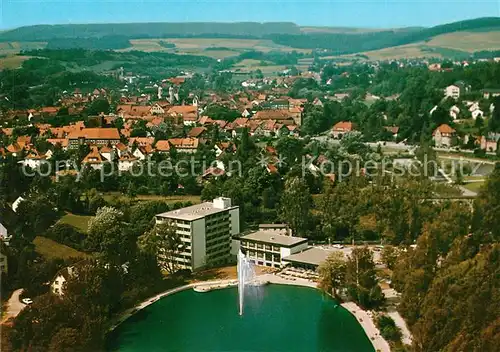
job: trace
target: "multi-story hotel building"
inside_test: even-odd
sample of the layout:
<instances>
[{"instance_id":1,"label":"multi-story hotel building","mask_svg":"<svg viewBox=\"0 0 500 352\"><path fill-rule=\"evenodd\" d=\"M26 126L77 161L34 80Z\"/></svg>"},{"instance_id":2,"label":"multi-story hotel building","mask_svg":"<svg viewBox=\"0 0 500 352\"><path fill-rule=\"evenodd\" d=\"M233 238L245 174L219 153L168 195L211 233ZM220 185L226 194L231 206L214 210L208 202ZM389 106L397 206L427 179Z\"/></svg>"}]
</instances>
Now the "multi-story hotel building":
<instances>
[{"instance_id":1,"label":"multi-story hotel building","mask_svg":"<svg viewBox=\"0 0 500 352\"><path fill-rule=\"evenodd\" d=\"M278 268L282 266L282 262L283 258L295 253L302 251L308 247L308 240L304 238L278 234L274 232L266 231L259 231L240 237L240 247L245 256L257 265L272 267Z\"/></svg>"},{"instance_id":2,"label":"multi-story hotel building","mask_svg":"<svg viewBox=\"0 0 500 352\"><path fill-rule=\"evenodd\" d=\"M176 256L177 266L182 269L189 269L193 271L204 267L224 264L230 261L231 239L233 235L237 235L240 231L239 224L239 206L231 206L231 199L221 197L213 200L213 202L207 202L176 210L156 215L156 222L161 223L169 220L176 228L177 233L181 235L182 240L186 245L184 251Z\"/></svg>"}]
</instances>

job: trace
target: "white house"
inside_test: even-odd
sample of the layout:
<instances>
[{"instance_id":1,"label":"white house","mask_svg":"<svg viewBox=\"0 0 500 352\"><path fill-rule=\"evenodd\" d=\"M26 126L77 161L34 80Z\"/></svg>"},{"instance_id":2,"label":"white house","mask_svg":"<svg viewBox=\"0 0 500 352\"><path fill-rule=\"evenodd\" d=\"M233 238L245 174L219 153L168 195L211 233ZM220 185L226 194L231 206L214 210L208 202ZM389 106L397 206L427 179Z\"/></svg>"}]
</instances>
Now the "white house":
<instances>
[{"instance_id":1,"label":"white house","mask_svg":"<svg viewBox=\"0 0 500 352\"><path fill-rule=\"evenodd\" d=\"M454 99L458 99L460 96L460 87L459 87L456 85L451 85L447 87L446 87L444 91L445 98L446 97L450 97Z\"/></svg>"},{"instance_id":2,"label":"white house","mask_svg":"<svg viewBox=\"0 0 500 352\"><path fill-rule=\"evenodd\" d=\"M152 114L158 114L156 115L164 114L165 112L165 110L157 103L152 106L150 111L151 111Z\"/></svg>"},{"instance_id":3,"label":"white house","mask_svg":"<svg viewBox=\"0 0 500 352\"><path fill-rule=\"evenodd\" d=\"M124 154L122 154L118 160L118 169L121 171L129 171L134 165L138 160L138 158L128 153Z\"/></svg>"},{"instance_id":4,"label":"white house","mask_svg":"<svg viewBox=\"0 0 500 352\"><path fill-rule=\"evenodd\" d=\"M484 112L482 110L478 109L476 110L474 110L471 114L472 118L475 120L479 117L484 118Z\"/></svg>"},{"instance_id":5,"label":"white house","mask_svg":"<svg viewBox=\"0 0 500 352\"><path fill-rule=\"evenodd\" d=\"M25 200L24 198L20 196L21 197L19 197L13 202L11 207L14 212L16 212L18 207L21 202Z\"/></svg>"},{"instance_id":6,"label":"white house","mask_svg":"<svg viewBox=\"0 0 500 352\"><path fill-rule=\"evenodd\" d=\"M8 231L5 226L1 223L0 224L0 240L6 244L7 245L8 245L10 240L13 237L8 235Z\"/></svg>"},{"instance_id":7,"label":"white house","mask_svg":"<svg viewBox=\"0 0 500 352\"><path fill-rule=\"evenodd\" d=\"M64 294L65 284L68 280L76 274L75 270L76 269L72 266L61 269L58 273L57 273L51 284L51 292L57 295L61 296Z\"/></svg>"},{"instance_id":8,"label":"white house","mask_svg":"<svg viewBox=\"0 0 500 352\"><path fill-rule=\"evenodd\" d=\"M451 117L455 120L457 120L460 113L460 109L455 105L451 107L449 111L450 117Z\"/></svg>"}]
</instances>

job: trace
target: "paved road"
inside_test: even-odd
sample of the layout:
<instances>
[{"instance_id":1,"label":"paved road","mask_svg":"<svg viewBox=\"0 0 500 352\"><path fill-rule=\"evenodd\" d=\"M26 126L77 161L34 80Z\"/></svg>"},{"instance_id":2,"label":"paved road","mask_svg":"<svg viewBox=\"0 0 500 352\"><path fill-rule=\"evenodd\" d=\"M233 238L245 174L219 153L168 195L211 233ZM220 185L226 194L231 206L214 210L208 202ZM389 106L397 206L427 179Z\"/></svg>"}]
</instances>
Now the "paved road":
<instances>
[{"instance_id":1,"label":"paved road","mask_svg":"<svg viewBox=\"0 0 500 352\"><path fill-rule=\"evenodd\" d=\"M2 323L6 322L7 320L11 318L15 318L26 305L20 301L20 296L23 290L24 289L16 289L12 294L7 303L7 310L2 320Z\"/></svg>"}]
</instances>

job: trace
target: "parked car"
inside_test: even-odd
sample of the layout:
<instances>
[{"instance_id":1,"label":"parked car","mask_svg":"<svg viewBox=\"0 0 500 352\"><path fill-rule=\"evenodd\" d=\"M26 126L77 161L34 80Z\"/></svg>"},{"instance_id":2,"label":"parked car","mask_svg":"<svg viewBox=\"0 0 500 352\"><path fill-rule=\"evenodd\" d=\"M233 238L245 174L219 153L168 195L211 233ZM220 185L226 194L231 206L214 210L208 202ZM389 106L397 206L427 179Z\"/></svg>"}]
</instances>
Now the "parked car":
<instances>
[{"instance_id":1,"label":"parked car","mask_svg":"<svg viewBox=\"0 0 500 352\"><path fill-rule=\"evenodd\" d=\"M30 298L24 298L22 299L22 303L23 303L27 305L29 305L33 303L32 299Z\"/></svg>"},{"instance_id":2,"label":"parked car","mask_svg":"<svg viewBox=\"0 0 500 352\"><path fill-rule=\"evenodd\" d=\"M344 247L344 246L340 244L337 244L333 245L334 248L339 249L343 249Z\"/></svg>"}]
</instances>

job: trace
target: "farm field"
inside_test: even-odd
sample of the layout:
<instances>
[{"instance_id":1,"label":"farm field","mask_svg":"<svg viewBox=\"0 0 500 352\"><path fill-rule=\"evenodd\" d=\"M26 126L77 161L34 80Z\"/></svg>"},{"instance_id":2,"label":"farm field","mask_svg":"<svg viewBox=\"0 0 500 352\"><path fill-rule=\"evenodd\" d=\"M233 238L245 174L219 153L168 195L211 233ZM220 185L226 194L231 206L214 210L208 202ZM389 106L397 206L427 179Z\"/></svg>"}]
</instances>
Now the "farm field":
<instances>
[{"instance_id":1,"label":"farm field","mask_svg":"<svg viewBox=\"0 0 500 352\"><path fill-rule=\"evenodd\" d=\"M458 50L470 52L485 50L496 50L500 49L500 31L492 31L490 32L459 32L446 34L435 37L425 43L427 46L448 48Z\"/></svg>"},{"instance_id":2,"label":"farm field","mask_svg":"<svg viewBox=\"0 0 500 352\"><path fill-rule=\"evenodd\" d=\"M28 56L23 56L9 55L9 56L1 58L0 59L0 70L7 69L15 69L20 67L24 61L28 59L32 57Z\"/></svg>"},{"instance_id":3,"label":"farm field","mask_svg":"<svg viewBox=\"0 0 500 352\"><path fill-rule=\"evenodd\" d=\"M299 49L287 46L276 44L270 40L260 39L243 39L221 38L162 38L160 39L136 39L130 40L132 47L124 50L161 51L183 54L201 55L210 56L216 58L221 58L231 56L235 56L244 51L253 50L265 52L274 51L278 51L289 52L294 51L310 53L311 49ZM175 44L175 48L165 48L159 43L163 41L168 43ZM219 48L222 50L205 50L208 48Z\"/></svg>"},{"instance_id":4,"label":"farm field","mask_svg":"<svg viewBox=\"0 0 500 352\"><path fill-rule=\"evenodd\" d=\"M40 236L36 236L33 242L36 252L48 259L54 259L59 258L63 259L74 258L84 258L89 256L84 253L67 246L59 243L47 238Z\"/></svg>"}]
</instances>

